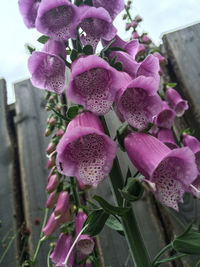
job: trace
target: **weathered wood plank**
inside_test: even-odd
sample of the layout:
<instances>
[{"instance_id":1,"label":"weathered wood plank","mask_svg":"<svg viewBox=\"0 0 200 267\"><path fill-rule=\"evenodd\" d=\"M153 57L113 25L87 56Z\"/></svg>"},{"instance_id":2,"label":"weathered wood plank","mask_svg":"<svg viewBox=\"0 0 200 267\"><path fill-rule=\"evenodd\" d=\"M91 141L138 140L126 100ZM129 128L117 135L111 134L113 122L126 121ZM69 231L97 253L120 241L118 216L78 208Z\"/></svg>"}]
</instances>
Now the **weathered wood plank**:
<instances>
[{"instance_id":1,"label":"weathered wood plank","mask_svg":"<svg viewBox=\"0 0 200 267\"><path fill-rule=\"evenodd\" d=\"M31 84L29 80L26 80L15 84L16 104L16 118L15 122L17 131L18 145L19 149L20 165L22 184L25 215L27 226L31 228L31 233L29 245L31 254L33 254L38 243L41 226L39 226L34 222L38 218L43 219L46 199L45 189L47 181L48 172L46 166L47 159L46 158L45 151L48 144L48 138L44 137L44 133L46 126L47 113L44 109L45 105L44 95L44 91L34 88ZM48 246L44 243L39 253L38 258L39 266L46 266L46 259L48 251Z\"/></svg>"},{"instance_id":2,"label":"weathered wood plank","mask_svg":"<svg viewBox=\"0 0 200 267\"><path fill-rule=\"evenodd\" d=\"M188 100L190 109L186 111L184 117L176 119L175 124L176 132L180 134L181 130L186 128L190 128L196 137L200 138L200 90L199 85L200 71L200 45L199 41L200 35L200 23L192 26L173 32L167 34L163 36L163 42L165 53L169 63L164 74L167 76L167 79L178 83L177 89L184 98ZM184 197L184 203L179 205L180 209L179 213L172 211L171 221L174 229L174 234L179 234L183 231L183 227L194 221L197 226L200 220L200 201L187 193ZM197 260L196 257L188 257L181 260L184 265L190 264L194 265Z\"/></svg>"},{"instance_id":3,"label":"weathered wood plank","mask_svg":"<svg viewBox=\"0 0 200 267\"><path fill-rule=\"evenodd\" d=\"M195 131L195 135L200 139L200 90L199 86L200 72L200 42L199 44L200 36L200 24L196 24L178 31L172 32L163 36L164 46L168 55L169 65L168 64L170 74L172 78L178 81L179 87L181 93L185 98L189 100L190 110L185 113L185 118L189 126Z\"/></svg>"},{"instance_id":4,"label":"weathered wood plank","mask_svg":"<svg viewBox=\"0 0 200 267\"><path fill-rule=\"evenodd\" d=\"M11 146L11 142L9 137L6 119L6 104L7 100L6 95L6 85L5 80L1 79L0 82L0 218L1 222L0 233L0 238L1 242L0 249L0 257L2 256L11 239L10 238L15 235L14 214L12 192L12 184L11 186L12 178L12 174L13 162ZM16 266L16 240L14 240L6 255L4 259L0 265L3 266ZM3 240L7 233L8 234L7 239Z\"/></svg>"}]
</instances>

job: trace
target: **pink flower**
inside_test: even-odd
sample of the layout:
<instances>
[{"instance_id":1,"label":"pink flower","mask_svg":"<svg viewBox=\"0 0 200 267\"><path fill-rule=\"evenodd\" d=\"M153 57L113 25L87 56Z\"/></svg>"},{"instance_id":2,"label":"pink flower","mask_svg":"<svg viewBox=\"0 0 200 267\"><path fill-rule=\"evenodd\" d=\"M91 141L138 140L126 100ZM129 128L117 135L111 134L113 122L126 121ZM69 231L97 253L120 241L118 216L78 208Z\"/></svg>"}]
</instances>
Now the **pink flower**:
<instances>
[{"instance_id":1,"label":"pink flower","mask_svg":"<svg viewBox=\"0 0 200 267\"><path fill-rule=\"evenodd\" d=\"M59 195L56 206L54 212L54 216L55 214L56 219L61 217L61 215L66 213L68 208L69 208L69 195L67 191L61 191L59 194Z\"/></svg>"},{"instance_id":2,"label":"pink flower","mask_svg":"<svg viewBox=\"0 0 200 267\"><path fill-rule=\"evenodd\" d=\"M175 112L171 109L165 101L163 101L162 104L162 110L158 113L154 119L154 122L157 126L170 129L172 127L174 120L175 116L176 116Z\"/></svg>"},{"instance_id":3,"label":"pink flower","mask_svg":"<svg viewBox=\"0 0 200 267\"><path fill-rule=\"evenodd\" d=\"M113 160L116 154L116 144L106 135L104 133L100 122L96 116L89 112L85 112L76 116L69 124L65 133L61 139L57 147L57 167L59 172L67 176L73 176L77 178L77 180L86 185L90 185L96 188L98 184L106 178L110 171L112 166Z\"/></svg>"},{"instance_id":4,"label":"pink flower","mask_svg":"<svg viewBox=\"0 0 200 267\"><path fill-rule=\"evenodd\" d=\"M73 243L73 240L71 234L69 234L67 235L62 233L60 235L55 248L53 252L50 256L52 262L56 264L56 267L64 267L64 265L63 263L69 251L69 250ZM73 267L74 261L74 250L72 250L67 263L67 267Z\"/></svg>"},{"instance_id":5,"label":"pink flower","mask_svg":"<svg viewBox=\"0 0 200 267\"><path fill-rule=\"evenodd\" d=\"M49 194L50 193L56 190L59 183L59 176L58 174L54 174L50 176L47 187L46 186L46 190Z\"/></svg>"},{"instance_id":6,"label":"pink flower","mask_svg":"<svg viewBox=\"0 0 200 267\"><path fill-rule=\"evenodd\" d=\"M178 147L178 146L175 141L172 131L170 129L166 129L162 128L164 129L160 129L157 134L157 138L161 141L167 146L171 149L179 148Z\"/></svg>"},{"instance_id":7,"label":"pink flower","mask_svg":"<svg viewBox=\"0 0 200 267\"><path fill-rule=\"evenodd\" d=\"M153 117L161 110L162 106L162 102L160 98L157 94L153 95L149 85L148 79L142 76L135 79L129 84L128 84L127 88L119 90L116 99L116 103L114 106L116 113L121 121L126 121L132 126L140 131L148 127L149 123L153 123Z\"/></svg>"},{"instance_id":8,"label":"pink flower","mask_svg":"<svg viewBox=\"0 0 200 267\"><path fill-rule=\"evenodd\" d=\"M77 248L82 254L87 255L88 255L93 251L94 247L94 240L90 237L87 235L80 235L80 236L77 242L76 246ZM75 223L76 235L77 236L80 232L85 221L87 217L87 215L82 211L80 209L77 215Z\"/></svg>"},{"instance_id":9,"label":"pink flower","mask_svg":"<svg viewBox=\"0 0 200 267\"><path fill-rule=\"evenodd\" d=\"M182 202L182 197L184 193L187 189L194 181L197 176L198 171L195 162L194 154L192 152L189 148L179 148L171 150L164 144L153 136L143 133L136 133L134 132L126 137L124 142L126 150L130 159L137 169L145 176L147 180L145 180L149 185L154 193L156 198L163 204L172 208L178 211L178 202Z\"/></svg>"},{"instance_id":10,"label":"pink flower","mask_svg":"<svg viewBox=\"0 0 200 267\"><path fill-rule=\"evenodd\" d=\"M82 57L77 60L73 62L71 69L71 78L66 93L68 98L75 103L82 105L88 110L98 115L102 115L108 112L113 103L116 93L118 89L124 86L125 80L126 77L119 72L113 68L105 61L99 57L95 55L90 56Z\"/></svg>"},{"instance_id":11,"label":"pink flower","mask_svg":"<svg viewBox=\"0 0 200 267\"><path fill-rule=\"evenodd\" d=\"M106 9L109 13L112 19L114 20L115 17L123 10L124 6L124 1L122 0L108 0L110 1L104 0L94 0L92 1L94 6L97 7L102 7Z\"/></svg>"},{"instance_id":12,"label":"pink flower","mask_svg":"<svg viewBox=\"0 0 200 267\"><path fill-rule=\"evenodd\" d=\"M183 100L179 93L174 89L169 87L167 87L166 94L166 98L169 104L174 110L175 111L177 116L180 117L184 114L185 110L189 109L188 108L188 104L186 100Z\"/></svg>"},{"instance_id":13,"label":"pink flower","mask_svg":"<svg viewBox=\"0 0 200 267\"><path fill-rule=\"evenodd\" d=\"M35 26L35 22L37 15L38 9L41 1L39 0L19 0L18 3L20 12L23 18L25 25L29 28L34 28Z\"/></svg>"},{"instance_id":14,"label":"pink flower","mask_svg":"<svg viewBox=\"0 0 200 267\"><path fill-rule=\"evenodd\" d=\"M91 45L95 51L97 45L101 38L106 39L104 40L110 41L115 36L117 32L116 28L112 25L112 20L109 14L104 8L100 7L98 8L85 5L86 6L81 6L79 7L80 17L80 21L79 25L81 28L86 34L81 36L81 40L84 46L87 45Z\"/></svg>"},{"instance_id":15,"label":"pink flower","mask_svg":"<svg viewBox=\"0 0 200 267\"><path fill-rule=\"evenodd\" d=\"M63 42L56 41L49 39L44 46L42 52L33 52L28 61L28 68L32 76L31 79L32 84L36 87L60 94L63 92L65 84L65 65L64 61L60 57L61 54L65 59L66 55L66 50L65 46Z\"/></svg>"},{"instance_id":16,"label":"pink flower","mask_svg":"<svg viewBox=\"0 0 200 267\"><path fill-rule=\"evenodd\" d=\"M78 25L80 19L80 15L77 6L72 4L69 0L56 0L58 1L50 0L42 0L42 1L38 10L38 14L36 20L36 27L38 31L46 35L51 37L56 40L67 40L70 38L76 38L76 28Z\"/></svg>"}]
</instances>

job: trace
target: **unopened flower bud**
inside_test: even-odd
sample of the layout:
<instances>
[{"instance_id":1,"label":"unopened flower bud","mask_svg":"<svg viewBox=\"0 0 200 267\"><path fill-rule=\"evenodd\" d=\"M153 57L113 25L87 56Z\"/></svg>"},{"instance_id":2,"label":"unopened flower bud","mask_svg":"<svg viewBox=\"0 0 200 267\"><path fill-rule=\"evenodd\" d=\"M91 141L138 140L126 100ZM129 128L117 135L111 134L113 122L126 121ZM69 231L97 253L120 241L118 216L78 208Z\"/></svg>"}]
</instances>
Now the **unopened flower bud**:
<instances>
[{"instance_id":1,"label":"unopened flower bud","mask_svg":"<svg viewBox=\"0 0 200 267\"><path fill-rule=\"evenodd\" d=\"M50 169L56 165L56 153L53 153L53 154L48 160L47 164L47 168Z\"/></svg>"},{"instance_id":2,"label":"unopened flower bud","mask_svg":"<svg viewBox=\"0 0 200 267\"><path fill-rule=\"evenodd\" d=\"M125 31L126 30L127 31L131 28L131 24L130 23L126 23Z\"/></svg>"},{"instance_id":3,"label":"unopened flower bud","mask_svg":"<svg viewBox=\"0 0 200 267\"><path fill-rule=\"evenodd\" d=\"M143 43L147 44L151 43L151 39L146 35L143 35L142 38Z\"/></svg>"},{"instance_id":4,"label":"unopened flower bud","mask_svg":"<svg viewBox=\"0 0 200 267\"><path fill-rule=\"evenodd\" d=\"M46 237L47 236L48 236L55 232L58 228L60 224L61 223L57 220L55 220L55 218L54 213L52 213L46 225L43 229L42 231Z\"/></svg>"},{"instance_id":5,"label":"unopened flower bud","mask_svg":"<svg viewBox=\"0 0 200 267\"><path fill-rule=\"evenodd\" d=\"M48 125L45 131L45 136L48 137L52 132L54 128L55 127L52 127Z\"/></svg>"},{"instance_id":6,"label":"unopened flower bud","mask_svg":"<svg viewBox=\"0 0 200 267\"><path fill-rule=\"evenodd\" d=\"M51 142L49 144L46 150L46 152L49 156L52 152L54 152L56 148L56 146L58 142L57 138L53 138Z\"/></svg>"},{"instance_id":7,"label":"unopened flower bud","mask_svg":"<svg viewBox=\"0 0 200 267\"><path fill-rule=\"evenodd\" d=\"M56 203L58 199L59 193L58 193L55 191L53 191L49 196L46 203L46 207L49 208L53 208Z\"/></svg>"},{"instance_id":8,"label":"unopened flower bud","mask_svg":"<svg viewBox=\"0 0 200 267\"><path fill-rule=\"evenodd\" d=\"M67 191L63 191L61 192L60 192L56 206L55 211L54 209L55 218L59 217L59 219L61 215L65 213L66 213L67 210L69 206L69 195Z\"/></svg>"},{"instance_id":9,"label":"unopened flower bud","mask_svg":"<svg viewBox=\"0 0 200 267\"><path fill-rule=\"evenodd\" d=\"M135 30L132 34L132 39L139 39L140 36Z\"/></svg>"},{"instance_id":10,"label":"unopened flower bud","mask_svg":"<svg viewBox=\"0 0 200 267\"><path fill-rule=\"evenodd\" d=\"M55 116L52 116L49 118L47 123L52 126L56 124L57 120Z\"/></svg>"},{"instance_id":11,"label":"unopened flower bud","mask_svg":"<svg viewBox=\"0 0 200 267\"><path fill-rule=\"evenodd\" d=\"M138 15L135 17L135 19L137 22L141 22L142 21L142 17Z\"/></svg>"},{"instance_id":12,"label":"unopened flower bud","mask_svg":"<svg viewBox=\"0 0 200 267\"><path fill-rule=\"evenodd\" d=\"M138 26L138 22L134 21L132 21L131 25L134 29Z\"/></svg>"},{"instance_id":13,"label":"unopened flower bud","mask_svg":"<svg viewBox=\"0 0 200 267\"><path fill-rule=\"evenodd\" d=\"M123 20L125 20L127 18L127 14L124 14L123 16Z\"/></svg>"},{"instance_id":14,"label":"unopened flower bud","mask_svg":"<svg viewBox=\"0 0 200 267\"><path fill-rule=\"evenodd\" d=\"M56 136L60 138L61 137L62 137L65 132L66 128L63 126L57 131Z\"/></svg>"},{"instance_id":15,"label":"unopened flower bud","mask_svg":"<svg viewBox=\"0 0 200 267\"><path fill-rule=\"evenodd\" d=\"M50 193L56 190L59 183L59 175L57 174L55 174L50 177L47 187L46 188L46 190L49 194Z\"/></svg>"}]
</instances>

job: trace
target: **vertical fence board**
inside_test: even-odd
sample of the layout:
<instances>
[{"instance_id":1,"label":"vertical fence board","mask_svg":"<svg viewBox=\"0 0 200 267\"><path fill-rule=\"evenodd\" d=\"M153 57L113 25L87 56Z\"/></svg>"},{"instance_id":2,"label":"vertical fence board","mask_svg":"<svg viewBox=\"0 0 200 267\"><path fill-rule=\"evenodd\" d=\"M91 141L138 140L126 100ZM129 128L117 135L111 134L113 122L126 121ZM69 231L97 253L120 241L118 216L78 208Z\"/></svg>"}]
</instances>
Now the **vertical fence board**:
<instances>
[{"instance_id":1,"label":"vertical fence board","mask_svg":"<svg viewBox=\"0 0 200 267\"><path fill-rule=\"evenodd\" d=\"M0 238L1 242L0 249L0 258L7 247L10 240L10 237L15 235L14 218L14 214L13 205L11 180L12 176L12 170L13 164L12 160L11 143L8 132L6 118L6 85L5 80L1 79L0 82L0 219L1 223L0 228ZM4 259L0 265L9 267L16 266L16 244L14 240L6 255ZM2 241L7 234L9 234L5 241Z\"/></svg>"},{"instance_id":2,"label":"vertical fence board","mask_svg":"<svg viewBox=\"0 0 200 267\"><path fill-rule=\"evenodd\" d=\"M44 134L46 126L47 113L44 109L45 105L44 95L44 91L34 88L31 84L29 80L26 80L15 84L16 104L16 117L15 121L17 132L18 143L20 159L20 164L23 194L25 213L26 225L31 228L31 233L29 245L31 254L33 254L39 239L41 225L34 224L37 218L43 220L46 198L45 189L47 182L47 177L48 173L46 167L46 160L45 151L48 141ZM46 266L46 259L48 251L45 243L40 250L38 258L39 266Z\"/></svg>"},{"instance_id":3,"label":"vertical fence board","mask_svg":"<svg viewBox=\"0 0 200 267\"><path fill-rule=\"evenodd\" d=\"M186 28L163 35L163 42L165 54L168 60L168 64L166 70L167 74L165 73L172 82L178 82L177 88L176 88L183 97L189 101L189 110L185 112L184 117L176 119L175 124L176 131L180 134L183 129L190 128L195 136L200 139L200 89L199 85L200 75L200 23ZM200 200L196 199L191 195L185 193L184 199L184 203L179 205L180 210L179 213L172 211L172 215L171 220L173 224L175 234L179 234L184 231L182 226L190 224L193 221L197 226L200 221ZM190 264L195 265L197 258L195 257L188 257L182 259L184 266Z\"/></svg>"}]
</instances>

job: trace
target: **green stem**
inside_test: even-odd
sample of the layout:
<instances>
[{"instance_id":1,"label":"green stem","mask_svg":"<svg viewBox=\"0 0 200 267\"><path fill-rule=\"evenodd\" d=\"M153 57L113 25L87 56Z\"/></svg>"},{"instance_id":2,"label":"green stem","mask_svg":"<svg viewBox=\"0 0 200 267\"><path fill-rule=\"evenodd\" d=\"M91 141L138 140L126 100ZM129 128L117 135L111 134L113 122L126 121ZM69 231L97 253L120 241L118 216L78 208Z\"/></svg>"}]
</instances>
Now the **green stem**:
<instances>
[{"instance_id":1,"label":"green stem","mask_svg":"<svg viewBox=\"0 0 200 267\"><path fill-rule=\"evenodd\" d=\"M200 259L195 266L196 267L200 267Z\"/></svg>"},{"instance_id":2,"label":"green stem","mask_svg":"<svg viewBox=\"0 0 200 267\"><path fill-rule=\"evenodd\" d=\"M173 261L177 259L179 259L183 257L189 255L187 254L181 253L183 254L179 254L166 259L161 260L155 263L153 266L155 266L155 267L163 263L165 263Z\"/></svg>"},{"instance_id":3,"label":"green stem","mask_svg":"<svg viewBox=\"0 0 200 267\"><path fill-rule=\"evenodd\" d=\"M150 267L151 265L150 259L147 251L136 220L133 210L134 209L130 209L130 211L125 214L121 219L124 230L125 235L133 261L136 267ZM116 202L119 206L123 206L123 199L119 191L119 189L123 189L124 182L119 163L117 158L114 159L114 160L112 169L109 176L109 180L111 189ZM109 132L104 118L102 117L101 116L101 121L103 125L104 130L109 136Z\"/></svg>"},{"instance_id":4,"label":"green stem","mask_svg":"<svg viewBox=\"0 0 200 267\"><path fill-rule=\"evenodd\" d=\"M162 249L155 257L152 263L152 265L158 260L163 253L172 248L172 244L171 243L169 244Z\"/></svg>"},{"instance_id":5,"label":"green stem","mask_svg":"<svg viewBox=\"0 0 200 267\"><path fill-rule=\"evenodd\" d=\"M72 190L75 204L77 207L80 207L80 203L79 194L78 196L76 185L75 178L71 177L70 176L71 186Z\"/></svg>"},{"instance_id":6,"label":"green stem","mask_svg":"<svg viewBox=\"0 0 200 267\"><path fill-rule=\"evenodd\" d=\"M48 253L47 258L47 267L50 267L50 255L53 250L53 248L51 247Z\"/></svg>"},{"instance_id":7,"label":"green stem","mask_svg":"<svg viewBox=\"0 0 200 267\"><path fill-rule=\"evenodd\" d=\"M45 226L47 221L48 214L48 210L46 207L45 212L45 213L42 226L40 234L40 238L38 242L37 247L35 253L33 257L33 261L32 259L33 264L36 262L37 256L39 252L39 250L43 241L43 240L40 239L43 237L43 233L42 230Z\"/></svg>"},{"instance_id":8,"label":"green stem","mask_svg":"<svg viewBox=\"0 0 200 267\"><path fill-rule=\"evenodd\" d=\"M5 257L7 253L13 242L17 236L20 232L23 226L24 226L24 222L22 225L18 230L14 236L12 236L7 246L2 255L0 259L0 266Z\"/></svg>"},{"instance_id":9,"label":"green stem","mask_svg":"<svg viewBox=\"0 0 200 267\"><path fill-rule=\"evenodd\" d=\"M125 6L125 10L131 22L133 21L129 11Z\"/></svg>"}]
</instances>

